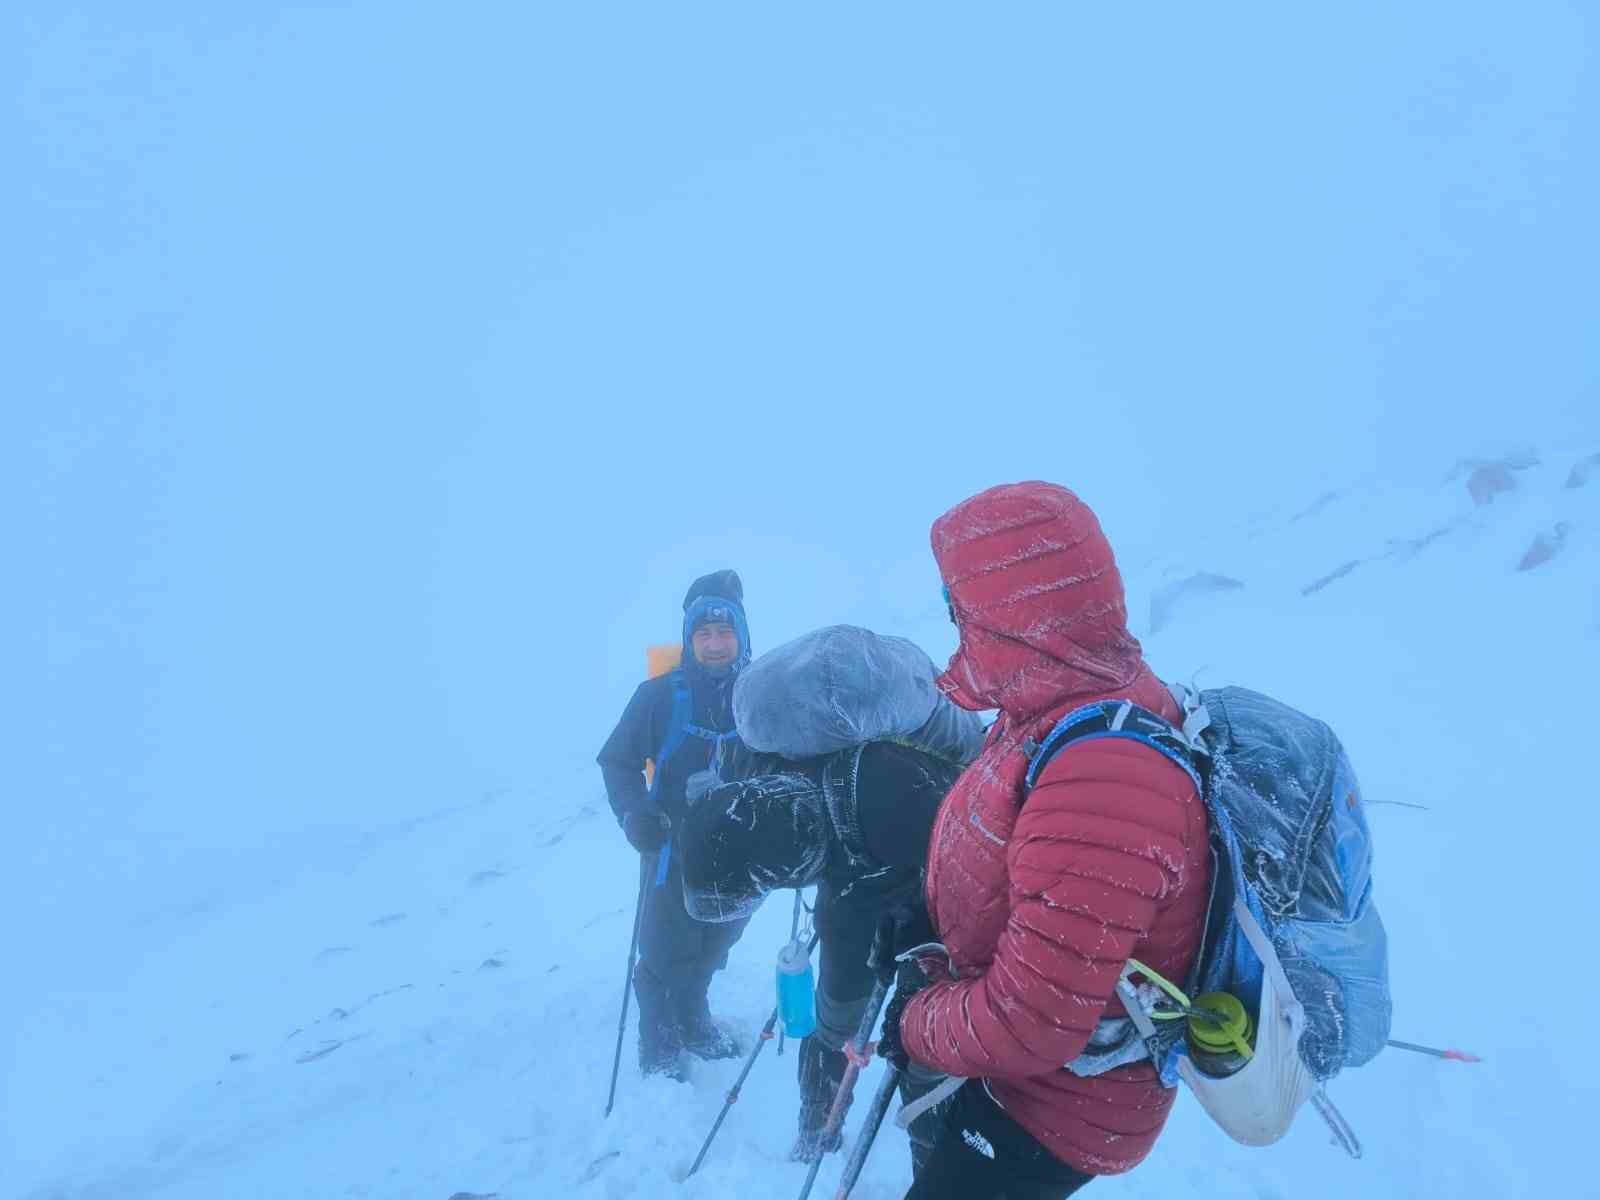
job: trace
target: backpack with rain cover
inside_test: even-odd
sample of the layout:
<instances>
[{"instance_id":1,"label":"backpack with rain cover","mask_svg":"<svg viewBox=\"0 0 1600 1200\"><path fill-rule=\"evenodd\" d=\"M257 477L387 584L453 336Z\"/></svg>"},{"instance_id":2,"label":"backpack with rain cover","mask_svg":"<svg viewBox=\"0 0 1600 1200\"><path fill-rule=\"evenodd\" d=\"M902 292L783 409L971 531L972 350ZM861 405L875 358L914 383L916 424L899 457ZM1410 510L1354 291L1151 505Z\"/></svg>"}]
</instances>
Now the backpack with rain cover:
<instances>
[{"instance_id":1,"label":"backpack with rain cover","mask_svg":"<svg viewBox=\"0 0 1600 1200\"><path fill-rule=\"evenodd\" d=\"M953 705L936 687L937 669L925 651L910 641L847 625L833 625L807 633L761 656L742 671L734 687L733 711L740 740L752 751L797 759L819 757L875 741L896 741L953 761L970 762L982 748L983 728L977 716Z\"/></svg>"},{"instance_id":2,"label":"backpack with rain cover","mask_svg":"<svg viewBox=\"0 0 1600 1200\"><path fill-rule=\"evenodd\" d=\"M1185 713L1181 728L1130 702L1108 701L1069 713L1031 753L1026 785L1030 790L1051 758L1081 742L1110 737L1137 740L1166 756L1193 777L1208 810L1213 864L1212 896L1200 951L1182 990L1131 959L1116 989L1128 1016L1104 1018L1083 1055L1066 1065L1073 1073L1090 1077L1131 1062L1153 1059L1167 1087L1185 1081L1214 1120L1234 1139L1248 1145L1267 1145L1283 1137L1300 1107L1310 1098L1348 1152L1359 1157L1359 1144L1322 1089L1341 1069L1368 1063L1387 1043L1391 1013L1385 932L1372 898L1372 845L1356 776L1338 738L1327 725L1269 697L1236 686L1196 693L1180 685L1171 690ZM1222 1077L1200 1069L1189 1044L1195 997L1227 992L1242 1002L1256 1032L1242 1067Z\"/></svg>"}]
</instances>

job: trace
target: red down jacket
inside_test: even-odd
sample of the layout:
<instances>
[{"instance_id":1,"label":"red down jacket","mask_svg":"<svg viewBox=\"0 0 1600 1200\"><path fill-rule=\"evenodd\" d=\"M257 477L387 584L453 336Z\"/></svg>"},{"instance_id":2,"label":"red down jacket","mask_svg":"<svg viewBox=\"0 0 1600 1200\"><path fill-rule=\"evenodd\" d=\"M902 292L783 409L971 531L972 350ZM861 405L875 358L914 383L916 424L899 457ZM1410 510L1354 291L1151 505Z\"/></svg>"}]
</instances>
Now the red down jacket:
<instances>
[{"instance_id":1,"label":"red down jacket","mask_svg":"<svg viewBox=\"0 0 1600 1200\"><path fill-rule=\"evenodd\" d=\"M1200 942L1210 873L1205 810L1188 774L1148 747L1112 739L1082 743L1050 761L1024 805L1025 739L1041 740L1065 713L1102 699L1128 698L1173 720L1178 708L1148 668L1127 625L1122 581L1095 516L1074 494L1053 484L1028 483L992 488L951 510L933 526L932 545L954 609L961 643L939 685L963 708L1002 710L984 750L946 797L932 830L927 879L927 905L959 979L925 987L907 1006L900 1030L909 1055L950 1074L986 1079L995 1100L1057 1158L1086 1173L1129 1171L1150 1152L1174 1101L1147 1062L1083 1080L1061 1069L1083 1051L1101 1015L1124 1015L1113 989L1130 955L1175 980L1186 976Z\"/></svg>"}]
</instances>

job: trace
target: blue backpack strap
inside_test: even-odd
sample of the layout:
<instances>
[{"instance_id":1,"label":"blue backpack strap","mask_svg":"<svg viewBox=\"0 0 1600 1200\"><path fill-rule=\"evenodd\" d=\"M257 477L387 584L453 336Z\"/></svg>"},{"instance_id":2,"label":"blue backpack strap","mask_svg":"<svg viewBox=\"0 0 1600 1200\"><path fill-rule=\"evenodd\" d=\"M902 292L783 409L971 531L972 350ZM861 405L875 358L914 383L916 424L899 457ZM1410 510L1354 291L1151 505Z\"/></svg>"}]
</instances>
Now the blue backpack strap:
<instances>
[{"instance_id":1,"label":"blue backpack strap","mask_svg":"<svg viewBox=\"0 0 1600 1200\"><path fill-rule=\"evenodd\" d=\"M692 694L680 668L670 674L673 692L673 703L666 733L654 761L654 771L649 790L650 799L655 800L663 779L666 764L681 747L690 735L692 711ZM659 853L653 885L659 889L665 884L668 875L671 852L671 839L663 844Z\"/></svg>"},{"instance_id":2,"label":"blue backpack strap","mask_svg":"<svg viewBox=\"0 0 1600 1200\"><path fill-rule=\"evenodd\" d=\"M680 668L670 674L673 690L673 704L666 733L661 746L654 760L655 768L650 790L651 799L655 799L663 777L666 764L685 742L694 728L691 722L692 712L692 694Z\"/></svg>"},{"instance_id":3,"label":"blue backpack strap","mask_svg":"<svg viewBox=\"0 0 1600 1200\"><path fill-rule=\"evenodd\" d=\"M1183 731L1157 714L1130 701L1106 701L1075 710L1063 717L1041 743L1027 743L1024 748L1030 759L1024 782L1024 794L1031 791L1045 767L1061 750L1084 742L1113 738L1136 741L1162 754L1189 775L1200 792L1204 794L1204 782L1196 765L1194 752Z\"/></svg>"},{"instance_id":4,"label":"blue backpack strap","mask_svg":"<svg viewBox=\"0 0 1600 1200\"><path fill-rule=\"evenodd\" d=\"M673 692L673 705L665 738L654 760L655 766L649 794L654 801L663 780L666 764L692 736L712 742L713 754L723 741L733 738L734 733L721 734L692 723L694 698L681 668L671 673ZM664 844L660 853L654 882L657 888L663 886L667 878L670 860L671 840Z\"/></svg>"}]
</instances>

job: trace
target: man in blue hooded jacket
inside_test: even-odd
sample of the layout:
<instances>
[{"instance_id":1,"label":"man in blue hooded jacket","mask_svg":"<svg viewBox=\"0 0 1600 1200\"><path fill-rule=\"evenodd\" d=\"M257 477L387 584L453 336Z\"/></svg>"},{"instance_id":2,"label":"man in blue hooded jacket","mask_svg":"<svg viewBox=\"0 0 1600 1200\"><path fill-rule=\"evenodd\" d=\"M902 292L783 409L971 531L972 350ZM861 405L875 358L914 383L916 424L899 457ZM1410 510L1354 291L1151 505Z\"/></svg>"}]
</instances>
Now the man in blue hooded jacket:
<instances>
[{"instance_id":1,"label":"man in blue hooded jacket","mask_svg":"<svg viewBox=\"0 0 1600 1200\"><path fill-rule=\"evenodd\" d=\"M734 1057L740 1049L712 1020L706 995L712 975L726 964L728 951L742 932L746 922L706 923L692 918L685 908L680 867L671 848L672 830L681 824L690 802L691 779L712 769L718 749L733 737L732 695L735 678L751 657L741 580L733 570L722 570L695 580L684 599L682 666L639 686L598 757L610 803L628 841L640 854L644 894L634 986L639 1012L639 1061L644 1074L664 1073L681 1080L680 1052L685 1049L703 1058ZM643 770L647 761L654 762L653 781L647 786Z\"/></svg>"}]
</instances>

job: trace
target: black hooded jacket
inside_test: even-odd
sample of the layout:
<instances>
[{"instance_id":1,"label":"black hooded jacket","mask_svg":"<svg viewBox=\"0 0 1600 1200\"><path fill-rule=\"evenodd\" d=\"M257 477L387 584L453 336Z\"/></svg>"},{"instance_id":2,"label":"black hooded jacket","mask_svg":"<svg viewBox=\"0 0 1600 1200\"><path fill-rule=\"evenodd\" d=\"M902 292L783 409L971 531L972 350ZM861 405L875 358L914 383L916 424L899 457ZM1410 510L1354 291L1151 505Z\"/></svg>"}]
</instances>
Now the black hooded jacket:
<instances>
[{"instance_id":1,"label":"black hooded jacket","mask_svg":"<svg viewBox=\"0 0 1600 1200\"><path fill-rule=\"evenodd\" d=\"M868 960L875 928L885 916L911 916L921 910L923 881L931 830L943 799L964 768L961 763L913 746L881 741L799 762L761 754L747 756L740 765L752 775L723 784L692 807L675 837L687 911L701 921L746 919L772 890L818 886L815 922L822 939L819 987L837 1002L866 997L873 980Z\"/></svg>"},{"instance_id":2,"label":"black hooded jacket","mask_svg":"<svg viewBox=\"0 0 1600 1200\"><path fill-rule=\"evenodd\" d=\"M882 741L799 762L765 754L748 755L739 762L740 778L723 784L692 809L678 836L688 907L701 920L727 920L747 916L771 890L822 884L832 896L879 906L917 897L928 851L929 835L940 804L964 766L917 747Z\"/></svg>"}]
</instances>

